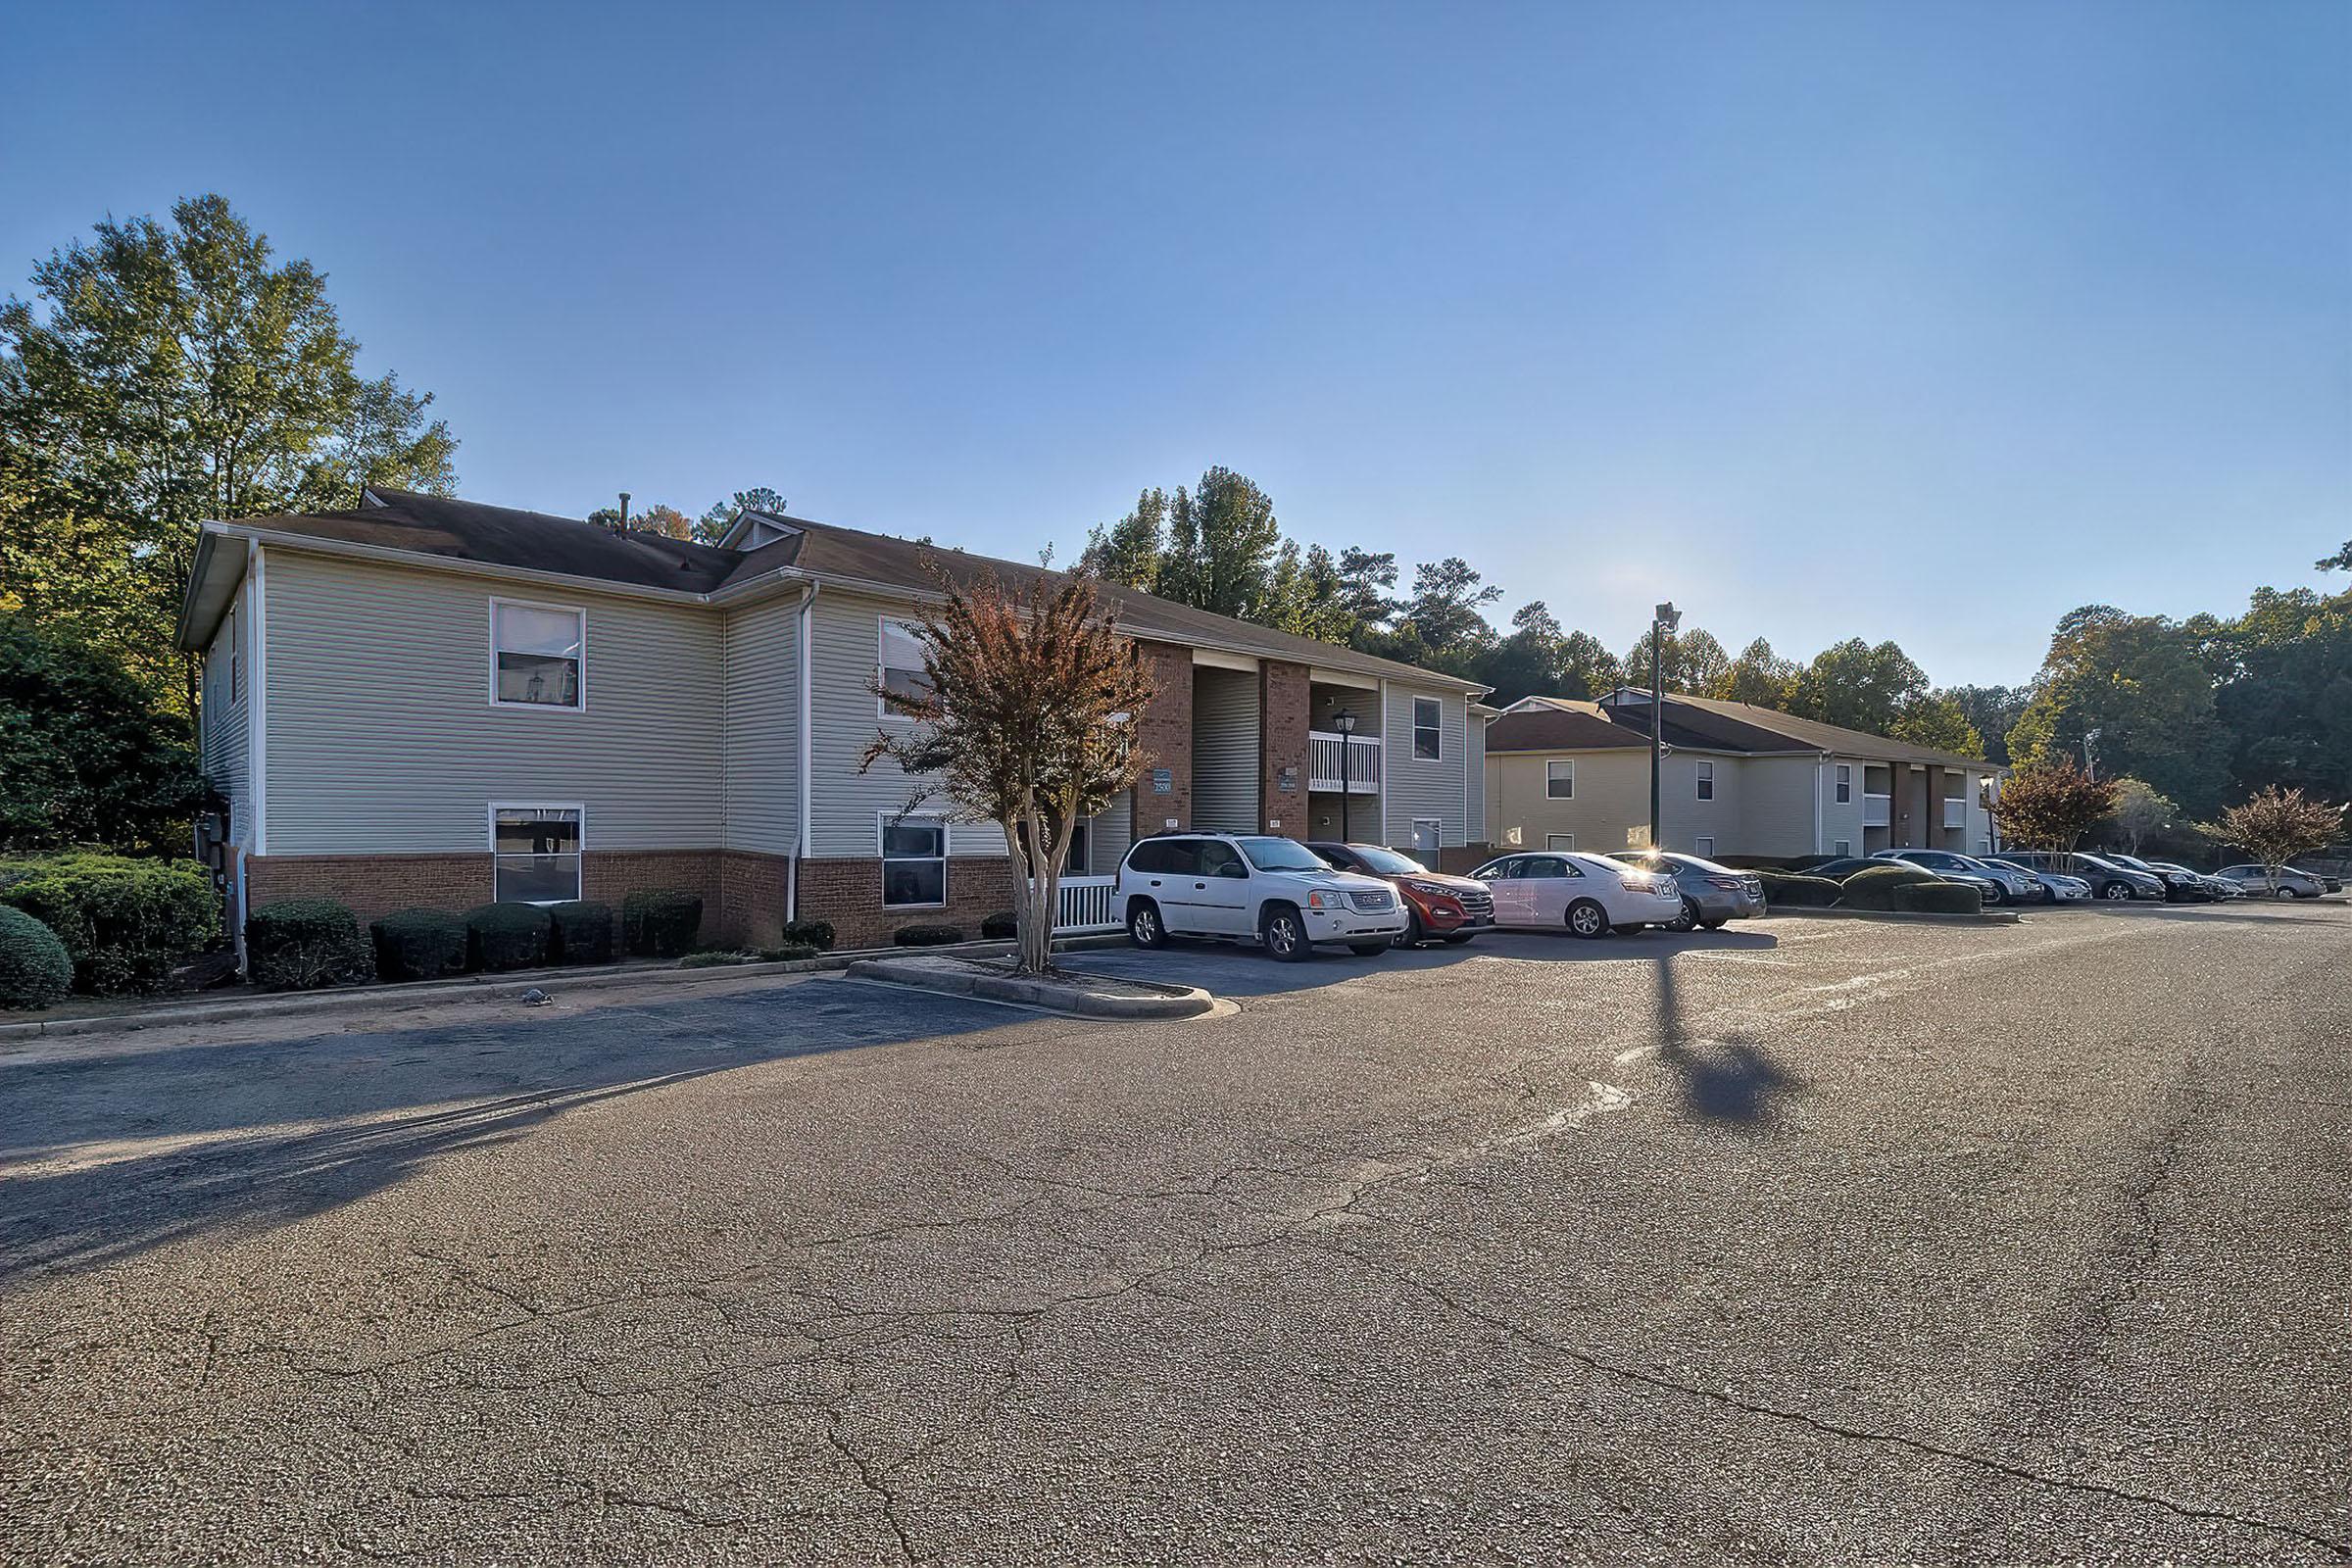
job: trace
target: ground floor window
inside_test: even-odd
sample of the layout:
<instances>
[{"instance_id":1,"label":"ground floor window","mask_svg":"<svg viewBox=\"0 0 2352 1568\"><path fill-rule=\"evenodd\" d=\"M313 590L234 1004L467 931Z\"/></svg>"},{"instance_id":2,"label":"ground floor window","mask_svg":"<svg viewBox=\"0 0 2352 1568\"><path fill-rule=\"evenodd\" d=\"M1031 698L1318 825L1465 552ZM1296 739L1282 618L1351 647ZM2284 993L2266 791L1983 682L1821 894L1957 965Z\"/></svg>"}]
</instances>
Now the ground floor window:
<instances>
[{"instance_id":1,"label":"ground floor window","mask_svg":"<svg viewBox=\"0 0 2352 1568\"><path fill-rule=\"evenodd\" d=\"M544 904L574 901L580 899L584 809L580 806L492 805L491 831L494 861L494 897L498 901Z\"/></svg>"},{"instance_id":2,"label":"ground floor window","mask_svg":"<svg viewBox=\"0 0 2352 1568\"><path fill-rule=\"evenodd\" d=\"M1546 834L1545 839L1545 848L1550 851L1573 852L1576 847L1574 834Z\"/></svg>"},{"instance_id":3,"label":"ground floor window","mask_svg":"<svg viewBox=\"0 0 2352 1568\"><path fill-rule=\"evenodd\" d=\"M881 812L878 823L879 850L882 862L883 903L887 906L939 906L947 903L947 866L948 829L944 818L910 815L899 816Z\"/></svg>"},{"instance_id":4,"label":"ground floor window","mask_svg":"<svg viewBox=\"0 0 2352 1568\"><path fill-rule=\"evenodd\" d=\"M1708 836L1700 836L1695 839L1694 848L1695 855L1703 858L1711 858L1715 853L1715 838Z\"/></svg>"}]
</instances>

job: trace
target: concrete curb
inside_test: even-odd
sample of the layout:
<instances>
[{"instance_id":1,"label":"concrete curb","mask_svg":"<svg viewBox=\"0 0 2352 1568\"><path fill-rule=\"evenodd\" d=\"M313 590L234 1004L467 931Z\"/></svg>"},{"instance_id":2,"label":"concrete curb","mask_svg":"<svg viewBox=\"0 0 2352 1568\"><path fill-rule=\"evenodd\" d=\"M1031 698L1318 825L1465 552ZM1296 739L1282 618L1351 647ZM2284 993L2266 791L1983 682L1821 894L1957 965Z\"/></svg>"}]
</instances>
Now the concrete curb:
<instances>
[{"instance_id":1,"label":"concrete curb","mask_svg":"<svg viewBox=\"0 0 2352 1568\"><path fill-rule=\"evenodd\" d=\"M1965 925L2017 924L2020 911L2009 909L1986 910L1976 914L1959 914L1913 911L1877 910L1787 906L1768 906L1767 918L1786 915L1813 918L1837 918L1903 923L1933 923Z\"/></svg>"},{"instance_id":2,"label":"concrete curb","mask_svg":"<svg viewBox=\"0 0 2352 1568\"><path fill-rule=\"evenodd\" d=\"M645 984L687 986L729 979L846 970L875 954L903 954L908 950L892 948L825 954L813 958L681 968L672 963L567 970L518 971L448 981L381 984L69 1018L0 1024L0 1042L136 1031L140 1029L271 1017L371 1010L466 999L513 1001L523 990L536 988L552 996ZM979 956L1009 954L1011 942L967 942L922 950L926 953ZM1079 951L1127 945L1127 936L1117 933L1057 939L1056 950Z\"/></svg>"},{"instance_id":3,"label":"concrete curb","mask_svg":"<svg viewBox=\"0 0 2352 1568\"><path fill-rule=\"evenodd\" d=\"M964 965L942 964L927 957L867 957L849 964L849 977L909 986L939 993L1015 1004L1082 1016L1129 1020L1190 1018L1213 1010L1215 999L1198 988L1166 988L1168 996L1139 997L1094 991L1080 985L1045 978L980 973Z\"/></svg>"}]
</instances>

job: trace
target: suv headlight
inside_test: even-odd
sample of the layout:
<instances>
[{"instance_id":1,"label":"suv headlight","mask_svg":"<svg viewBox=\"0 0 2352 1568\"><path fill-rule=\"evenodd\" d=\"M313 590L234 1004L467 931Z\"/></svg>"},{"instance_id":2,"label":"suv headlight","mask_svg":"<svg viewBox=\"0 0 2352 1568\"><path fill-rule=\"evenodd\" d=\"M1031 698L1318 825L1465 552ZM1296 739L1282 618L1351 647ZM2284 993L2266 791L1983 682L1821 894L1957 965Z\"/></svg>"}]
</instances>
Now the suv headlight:
<instances>
[{"instance_id":1,"label":"suv headlight","mask_svg":"<svg viewBox=\"0 0 2352 1568\"><path fill-rule=\"evenodd\" d=\"M1403 884L1405 888L1429 898L1453 899L1457 896L1453 889L1438 884L1415 880L1409 880Z\"/></svg>"},{"instance_id":2,"label":"suv headlight","mask_svg":"<svg viewBox=\"0 0 2352 1568\"><path fill-rule=\"evenodd\" d=\"M1344 906L1344 902L1339 894L1315 890L1308 893L1306 902L1309 909L1321 911L1337 909Z\"/></svg>"}]
</instances>

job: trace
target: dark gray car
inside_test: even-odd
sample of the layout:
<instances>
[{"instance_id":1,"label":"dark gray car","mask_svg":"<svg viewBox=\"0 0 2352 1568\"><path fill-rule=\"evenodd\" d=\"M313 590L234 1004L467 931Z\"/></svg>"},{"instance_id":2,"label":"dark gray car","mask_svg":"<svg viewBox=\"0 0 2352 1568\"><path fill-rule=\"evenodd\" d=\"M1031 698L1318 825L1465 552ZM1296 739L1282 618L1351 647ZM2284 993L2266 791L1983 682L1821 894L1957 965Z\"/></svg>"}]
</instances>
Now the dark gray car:
<instances>
[{"instance_id":1,"label":"dark gray car","mask_svg":"<svg viewBox=\"0 0 2352 1568\"><path fill-rule=\"evenodd\" d=\"M1761 882L1756 876L1691 855L1659 851L1616 851L1609 857L1652 872L1672 874L1683 899L1684 914L1667 928L1676 930L1718 929L1731 919L1761 916L1767 912Z\"/></svg>"}]
</instances>

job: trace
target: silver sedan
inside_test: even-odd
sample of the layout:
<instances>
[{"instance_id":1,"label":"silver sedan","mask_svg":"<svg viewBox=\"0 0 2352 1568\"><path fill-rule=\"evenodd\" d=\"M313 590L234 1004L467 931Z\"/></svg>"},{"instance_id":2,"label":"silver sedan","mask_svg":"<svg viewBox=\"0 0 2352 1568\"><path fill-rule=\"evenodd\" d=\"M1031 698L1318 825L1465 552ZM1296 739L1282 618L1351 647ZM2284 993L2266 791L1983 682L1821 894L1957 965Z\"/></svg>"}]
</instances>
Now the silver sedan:
<instances>
[{"instance_id":1,"label":"silver sedan","mask_svg":"<svg viewBox=\"0 0 2352 1568\"><path fill-rule=\"evenodd\" d=\"M1675 930L1718 929L1732 919L1761 916L1767 911L1761 881L1754 875L1690 855L1672 852L1639 850L1615 852L1609 857L1643 869L1673 876L1683 901L1683 914L1667 928Z\"/></svg>"}]
</instances>

